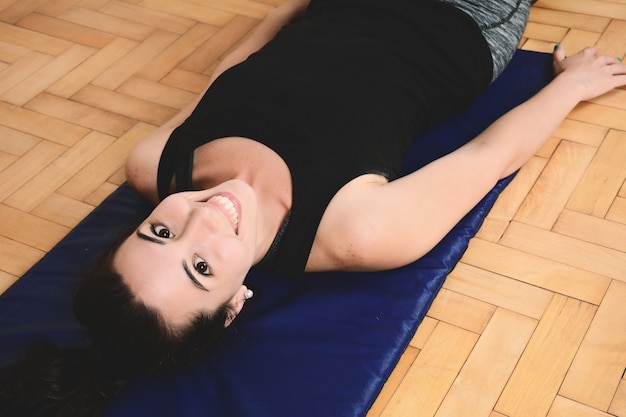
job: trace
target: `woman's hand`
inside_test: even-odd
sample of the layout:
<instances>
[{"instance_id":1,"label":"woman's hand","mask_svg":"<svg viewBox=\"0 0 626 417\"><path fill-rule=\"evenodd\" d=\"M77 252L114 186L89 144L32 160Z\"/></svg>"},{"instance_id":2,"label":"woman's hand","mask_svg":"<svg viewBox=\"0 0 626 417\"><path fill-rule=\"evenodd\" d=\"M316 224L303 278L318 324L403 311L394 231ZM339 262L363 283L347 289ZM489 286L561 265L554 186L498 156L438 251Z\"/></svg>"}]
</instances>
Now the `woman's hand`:
<instances>
[{"instance_id":1,"label":"woman's hand","mask_svg":"<svg viewBox=\"0 0 626 417\"><path fill-rule=\"evenodd\" d=\"M626 65L620 59L613 56L600 55L595 48L589 47L570 57L566 57L565 49L557 46L553 56L553 65L556 76L566 80L572 89L576 89L580 94L581 101L590 99L601 95L617 87L626 85Z\"/></svg>"}]
</instances>

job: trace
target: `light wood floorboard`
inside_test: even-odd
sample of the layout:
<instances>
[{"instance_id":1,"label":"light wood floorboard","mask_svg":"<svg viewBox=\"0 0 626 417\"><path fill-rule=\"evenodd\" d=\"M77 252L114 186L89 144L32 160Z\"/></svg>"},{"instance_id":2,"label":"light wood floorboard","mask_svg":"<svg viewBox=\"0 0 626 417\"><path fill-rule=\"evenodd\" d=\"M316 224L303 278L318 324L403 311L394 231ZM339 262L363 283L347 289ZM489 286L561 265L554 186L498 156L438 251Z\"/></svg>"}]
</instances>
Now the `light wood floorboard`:
<instances>
[{"instance_id":1,"label":"light wood floorboard","mask_svg":"<svg viewBox=\"0 0 626 417\"><path fill-rule=\"evenodd\" d=\"M626 100L626 88L578 106L549 141L523 169L499 199L461 261L452 273L367 417L389 416L556 417L626 416ZM123 161L131 146L173 115L201 91L217 62L251 30L268 11L286 0L0 0L0 277L0 293L10 286L85 216L124 181ZM626 0L539 0L534 6L521 48L550 53L555 43L561 43L570 54L590 44L623 59L626 55Z\"/></svg>"}]
</instances>

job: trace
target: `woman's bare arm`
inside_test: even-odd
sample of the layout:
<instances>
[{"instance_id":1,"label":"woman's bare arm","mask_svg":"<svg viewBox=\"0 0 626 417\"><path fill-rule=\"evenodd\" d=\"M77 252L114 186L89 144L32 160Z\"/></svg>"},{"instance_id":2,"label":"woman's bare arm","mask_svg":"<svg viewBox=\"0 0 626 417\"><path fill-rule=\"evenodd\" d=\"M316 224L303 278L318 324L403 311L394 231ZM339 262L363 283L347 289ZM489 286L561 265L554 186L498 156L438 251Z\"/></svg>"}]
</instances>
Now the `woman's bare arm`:
<instances>
[{"instance_id":1,"label":"woman's bare arm","mask_svg":"<svg viewBox=\"0 0 626 417\"><path fill-rule=\"evenodd\" d=\"M591 47L574 56L566 59L563 49L555 51L554 62L557 75L553 81L535 96L500 118L479 136L461 148L411 174L392 182L368 181L358 187L346 187L332 200L319 231L333 231L336 243L331 256L320 257L316 265L314 255L309 269L389 269L409 263L427 253L448 233L457 222L479 202L500 179L514 172L533 156L572 109L580 102L600 95L616 87L626 84L626 66L614 57L601 56ZM323 265L324 259L330 263Z\"/></svg>"},{"instance_id":2,"label":"woman's bare arm","mask_svg":"<svg viewBox=\"0 0 626 417\"><path fill-rule=\"evenodd\" d=\"M206 91L214 80L226 70L243 61L249 56L260 49L274 37L282 27L289 23L297 20L303 16L311 0L290 0L282 5L270 11L267 16L250 34L246 39L242 42L217 65L208 84L202 93L171 119L161 126L138 144L129 155L126 161L126 178L130 184L146 197L154 202L158 201L156 186L156 180L159 160L166 142L174 129L181 124L191 114Z\"/></svg>"}]
</instances>

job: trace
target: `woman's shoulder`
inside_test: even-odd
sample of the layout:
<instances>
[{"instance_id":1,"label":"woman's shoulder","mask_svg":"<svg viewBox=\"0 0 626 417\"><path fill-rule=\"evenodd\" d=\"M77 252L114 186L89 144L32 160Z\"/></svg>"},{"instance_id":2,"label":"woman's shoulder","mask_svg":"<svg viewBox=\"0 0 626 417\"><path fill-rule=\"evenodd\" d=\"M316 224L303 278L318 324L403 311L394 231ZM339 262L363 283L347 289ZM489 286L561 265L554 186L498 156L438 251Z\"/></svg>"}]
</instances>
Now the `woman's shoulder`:
<instances>
[{"instance_id":1,"label":"woman's shoulder","mask_svg":"<svg viewBox=\"0 0 626 417\"><path fill-rule=\"evenodd\" d=\"M384 212L373 212L368 209L368 202L377 195L376 190L389 182L384 176L376 174L365 174L355 178L340 189L331 200L323 215L316 234L307 265L306 271L346 270L357 270L366 269L366 256L371 250L370 246L372 239L377 239L371 233L372 227L378 216L384 216Z\"/></svg>"}]
</instances>

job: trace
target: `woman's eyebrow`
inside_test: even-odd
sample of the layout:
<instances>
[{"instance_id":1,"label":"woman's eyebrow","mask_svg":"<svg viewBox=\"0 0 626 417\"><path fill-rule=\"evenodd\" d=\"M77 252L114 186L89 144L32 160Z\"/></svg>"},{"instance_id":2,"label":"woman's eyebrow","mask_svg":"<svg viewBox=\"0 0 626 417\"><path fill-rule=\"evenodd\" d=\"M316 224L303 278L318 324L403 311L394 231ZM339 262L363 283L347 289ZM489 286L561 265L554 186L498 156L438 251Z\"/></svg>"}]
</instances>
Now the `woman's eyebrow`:
<instances>
[{"instance_id":1,"label":"woman's eyebrow","mask_svg":"<svg viewBox=\"0 0 626 417\"><path fill-rule=\"evenodd\" d=\"M164 241L151 236L145 234L138 230L137 229L136 234L140 239L153 243L164 245L165 243Z\"/></svg>"},{"instance_id":2,"label":"woman's eyebrow","mask_svg":"<svg viewBox=\"0 0 626 417\"><path fill-rule=\"evenodd\" d=\"M202 285L194 276L192 272L189 268L186 261L184 259L182 262L183 268L185 271L187 275L192 282L194 286L198 288L208 292L209 290Z\"/></svg>"}]
</instances>

